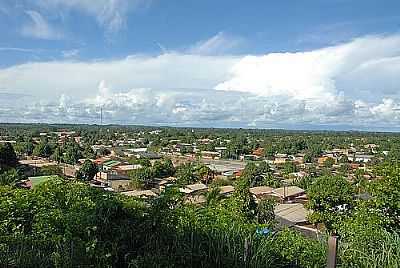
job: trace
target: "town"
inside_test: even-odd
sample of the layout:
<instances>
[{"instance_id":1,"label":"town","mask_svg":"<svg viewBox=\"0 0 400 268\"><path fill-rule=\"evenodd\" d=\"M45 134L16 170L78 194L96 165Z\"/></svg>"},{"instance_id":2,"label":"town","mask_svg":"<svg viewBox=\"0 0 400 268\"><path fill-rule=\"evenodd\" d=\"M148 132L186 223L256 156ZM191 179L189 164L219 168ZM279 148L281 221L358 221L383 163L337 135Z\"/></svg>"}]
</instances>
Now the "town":
<instances>
[{"instance_id":1,"label":"town","mask_svg":"<svg viewBox=\"0 0 400 268\"><path fill-rule=\"evenodd\" d=\"M337 218L326 219L325 210L339 210L330 213L329 217L341 217L335 214L346 213L347 206L355 206L355 202L372 200L372 194L367 185L384 179L378 168L386 162L399 159L400 135L388 133L339 132L286 131L282 130L204 129L158 127L141 127L70 125L2 125L0 129L1 167L0 183L32 191L56 180L67 184L71 181L77 181L99 191L124 196L150 205L171 189L176 189L186 205L201 208L232 198L239 193L247 191L254 202L254 217L260 225L258 232L289 229L299 232L308 239L318 240L328 232L337 231L333 224ZM332 196L323 196L330 194L337 195L331 207L323 208ZM270 212L263 210L259 207L268 207ZM351 188L352 193L344 192ZM325 182L328 189L323 189ZM242 186L244 180L247 186Z\"/></svg>"}]
</instances>

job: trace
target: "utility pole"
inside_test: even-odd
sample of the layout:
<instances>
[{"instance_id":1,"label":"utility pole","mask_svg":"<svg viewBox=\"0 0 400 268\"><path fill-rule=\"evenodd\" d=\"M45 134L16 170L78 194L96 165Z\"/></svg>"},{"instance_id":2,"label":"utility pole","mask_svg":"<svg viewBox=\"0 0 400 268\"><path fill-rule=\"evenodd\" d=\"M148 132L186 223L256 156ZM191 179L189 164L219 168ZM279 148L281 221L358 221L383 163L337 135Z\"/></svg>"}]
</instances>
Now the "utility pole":
<instances>
[{"instance_id":1,"label":"utility pole","mask_svg":"<svg viewBox=\"0 0 400 268\"><path fill-rule=\"evenodd\" d=\"M327 268L336 268L337 263L337 259L338 241L338 236L334 235L331 235L328 239L328 255L327 264Z\"/></svg>"}]
</instances>

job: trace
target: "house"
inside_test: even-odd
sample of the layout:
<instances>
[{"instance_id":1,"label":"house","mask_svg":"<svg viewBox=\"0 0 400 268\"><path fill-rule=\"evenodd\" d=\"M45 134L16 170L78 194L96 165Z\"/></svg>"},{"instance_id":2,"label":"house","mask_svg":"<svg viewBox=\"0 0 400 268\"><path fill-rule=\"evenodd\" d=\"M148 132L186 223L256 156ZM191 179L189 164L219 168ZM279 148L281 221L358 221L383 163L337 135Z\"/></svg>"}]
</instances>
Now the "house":
<instances>
[{"instance_id":1,"label":"house","mask_svg":"<svg viewBox=\"0 0 400 268\"><path fill-rule=\"evenodd\" d=\"M208 188L205 184L201 183L197 183L195 184L187 185L183 188L179 188L179 191L186 194L197 194L206 192L206 191Z\"/></svg>"},{"instance_id":2,"label":"house","mask_svg":"<svg viewBox=\"0 0 400 268\"><path fill-rule=\"evenodd\" d=\"M141 158L150 159L157 159L161 158L157 153L151 152L139 152L135 154L135 157L141 159Z\"/></svg>"},{"instance_id":3,"label":"house","mask_svg":"<svg viewBox=\"0 0 400 268\"><path fill-rule=\"evenodd\" d=\"M107 171L112 169L116 167L121 164L121 162L116 160L109 160L107 161L102 163L102 169L103 171Z\"/></svg>"},{"instance_id":4,"label":"house","mask_svg":"<svg viewBox=\"0 0 400 268\"><path fill-rule=\"evenodd\" d=\"M283 187L277 188L272 190L272 193L276 196L282 201L286 201L293 200L297 197L301 196L301 195L305 194L305 190L299 187L295 186L285 186Z\"/></svg>"},{"instance_id":5,"label":"house","mask_svg":"<svg viewBox=\"0 0 400 268\"><path fill-rule=\"evenodd\" d=\"M265 149L263 148L258 148L252 152L252 154L259 157L263 157L265 153Z\"/></svg>"},{"instance_id":6,"label":"house","mask_svg":"<svg viewBox=\"0 0 400 268\"><path fill-rule=\"evenodd\" d=\"M233 186L229 185L225 186L223 186L219 187L220 191L220 194L224 196L230 196L234 191L235 190Z\"/></svg>"},{"instance_id":7,"label":"house","mask_svg":"<svg viewBox=\"0 0 400 268\"><path fill-rule=\"evenodd\" d=\"M277 154L275 155L274 164L283 164L289 159L287 155L288 154Z\"/></svg>"},{"instance_id":8,"label":"house","mask_svg":"<svg viewBox=\"0 0 400 268\"><path fill-rule=\"evenodd\" d=\"M108 181L108 186L112 188L114 191L118 191L118 192L122 191L126 191L132 189L131 186L131 180L129 179L118 179L116 180L112 180Z\"/></svg>"},{"instance_id":9,"label":"house","mask_svg":"<svg viewBox=\"0 0 400 268\"><path fill-rule=\"evenodd\" d=\"M276 221L278 222L278 226L283 227L289 227L294 229L302 233L302 234L311 238L317 238L320 232L313 225L309 223L307 218L309 213L309 211L305 208L303 204L297 203L290 203L288 204L279 204L275 207L274 212Z\"/></svg>"},{"instance_id":10,"label":"house","mask_svg":"<svg viewBox=\"0 0 400 268\"><path fill-rule=\"evenodd\" d=\"M132 190L134 191L129 191L121 192L121 194L132 197L147 198L156 197L157 195L157 194L150 190Z\"/></svg>"},{"instance_id":11,"label":"house","mask_svg":"<svg viewBox=\"0 0 400 268\"><path fill-rule=\"evenodd\" d=\"M358 154L357 153L353 155L348 157L349 161L354 162L360 162L367 163L371 161L374 156L373 155L361 154L362 153Z\"/></svg>"},{"instance_id":12,"label":"house","mask_svg":"<svg viewBox=\"0 0 400 268\"><path fill-rule=\"evenodd\" d=\"M220 152L208 151L201 151L201 154L202 158L209 159L219 159L221 157L221 153Z\"/></svg>"},{"instance_id":13,"label":"house","mask_svg":"<svg viewBox=\"0 0 400 268\"><path fill-rule=\"evenodd\" d=\"M271 195L273 188L266 186L258 186L256 187L252 187L249 189L250 193L251 193L258 199L262 198L263 197Z\"/></svg>"},{"instance_id":14,"label":"house","mask_svg":"<svg viewBox=\"0 0 400 268\"><path fill-rule=\"evenodd\" d=\"M139 164L134 164L136 165L120 165L115 168L115 170L119 175L123 175L127 176L129 171L130 171L142 168L143 167Z\"/></svg>"},{"instance_id":15,"label":"house","mask_svg":"<svg viewBox=\"0 0 400 268\"><path fill-rule=\"evenodd\" d=\"M307 219L308 212L304 205L299 203L291 203L287 204L280 204L276 205L275 210L274 208L275 217L279 224L281 225L290 227L294 225L303 224L308 222Z\"/></svg>"},{"instance_id":16,"label":"house","mask_svg":"<svg viewBox=\"0 0 400 268\"><path fill-rule=\"evenodd\" d=\"M166 178L153 178L149 185L157 191L160 192L166 189L164 188L166 187L173 184L176 180L176 178L174 177L168 177Z\"/></svg>"},{"instance_id":17,"label":"house","mask_svg":"<svg viewBox=\"0 0 400 268\"><path fill-rule=\"evenodd\" d=\"M334 158L332 154L331 156L326 155L321 157L320 157L317 159L318 165L323 166L326 160L327 161L329 159L333 159L336 164L336 158Z\"/></svg>"},{"instance_id":18,"label":"house","mask_svg":"<svg viewBox=\"0 0 400 268\"><path fill-rule=\"evenodd\" d=\"M240 155L240 160L243 161L247 160L248 161L254 161L259 159L260 157L256 155L250 154L251 155L247 154L249 155Z\"/></svg>"}]
</instances>

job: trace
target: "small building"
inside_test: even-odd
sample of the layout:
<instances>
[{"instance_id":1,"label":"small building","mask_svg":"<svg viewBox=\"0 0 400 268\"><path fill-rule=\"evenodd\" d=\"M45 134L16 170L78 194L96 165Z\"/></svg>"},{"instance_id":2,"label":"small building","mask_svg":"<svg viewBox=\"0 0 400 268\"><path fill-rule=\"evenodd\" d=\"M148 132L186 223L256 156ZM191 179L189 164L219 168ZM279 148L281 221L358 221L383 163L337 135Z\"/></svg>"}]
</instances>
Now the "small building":
<instances>
[{"instance_id":1,"label":"small building","mask_svg":"<svg viewBox=\"0 0 400 268\"><path fill-rule=\"evenodd\" d=\"M203 193L207 191L208 188L207 185L206 185L202 183L197 183L195 184L187 185L183 188L179 188L179 191L183 193L192 195L193 194Z\"/></svg>"},{"instance_id":2,"label":"small building","mask_svg":"<svg viewBox=\"0 0 400 268\"><path fill-rule=\"evenodd\" d=\"M231 195L234 191L235 190L233 186L229 185L225 186L223 186L219 187L220 190L220 194L227 197Z\"/></svg>"},{"instance_id":3,"label":"small building","mask_svg":"<svg viewBox=\"0 0 400 268\"><path fill-rule=\"evenodd\" d=\"M295 186L285 186L283 187L277 188L272 190L272 193L278 197L282 201L288 201L293 200L297 197L301 196L301 195L305 194L305 190L299 187Z\"/></svg>"},{"instance_id":4,"label":"small building","mask_svg":"<svg viewBox=\"0 0 400 268\"><path fill-rule=\"evenodd\" d=\"M157 194L150 190L132 190L134 191L129 191L121 192L121 194L132 197L145 198L149 198L158 196L157 195Z\"/></svg>"},{"instance_id":5,"label":"small building","mask_svg":"<svg viewBox=\"0 0 400 268\"><path fill-rule=\"evenodd\" d=\"M221 157L221 153L220 152L208 151L201 151L201 154L202 158L211 159L219 159Z\"/></svg>"},{"instance_id":6,"label":"small building","mask_svg":"<svg viewBox=\"0 0 400 268\"><path fill-rule=\"evenodd\" d=\"M274 208L275 217L279 224L282 225L290 227L294 225L303 224L308 223L307 218L308 212L304 205L299 203L291 203L287 204L280 204L276 205L275 210Z\"/></svg>"},{"instance_id":7,"label":"small building","mask_svg":"<svg viewBox=\"0 0 400 268\"><path fill-rule=\"evenodd\" d=\"M249 189L250 193L254 195L257 199L264 198L262 197L268 196L272 194L273 189L272 187L264 186L256 186L258 187L253 187Z\"/></svg>"}]
</instances>

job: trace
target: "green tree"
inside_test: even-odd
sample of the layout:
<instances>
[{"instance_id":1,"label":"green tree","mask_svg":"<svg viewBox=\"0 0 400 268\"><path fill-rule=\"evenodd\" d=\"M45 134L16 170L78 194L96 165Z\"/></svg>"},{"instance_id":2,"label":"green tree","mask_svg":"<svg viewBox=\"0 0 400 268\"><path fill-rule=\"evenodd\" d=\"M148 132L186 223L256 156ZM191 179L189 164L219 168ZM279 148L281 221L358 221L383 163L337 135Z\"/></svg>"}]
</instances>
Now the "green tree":
<instances>
[{"instance_id":1,"label":"green tree","mask_svg":"<svg viewBox=\"0 0 400 268\"><path fill-rule=\"evenodd\" d=\"M53 153L51 157L52 159L58 163L60 163L63 159L63 152L61 148L60 147L56 147L56 148Z\"/></svg>"},{"instance_id":2,"label":"green tree","mask_svg":"<svg viewBox=\"0 0 400 268\"><path fill-rule=\"evenodd\" d=\"M0 144L0 171L2 167L15 167L17 163L17 157L13 148L11 144L10 143L6 143L4 144Z\"/></svg>"},{"instance_id":3,"label":"green tree","mask_svg":"<svg viewBox=\"0 0 400 268\"><path fill-rule=\"evenodd\" d=\"M65 151L65 153L63 157L65 163L67 163L73 165L77 163L80 158L81 160L82 156L81 149L79 145L75 142L74 141L66 144L64 149Z\"/></svg>"},{"instance_id":4,"label":"green tree","mask_svg":"<svg viewBox=\"0 0 400 268\"><path fill-rule=\"evenodd\" d=\"M266 198L260 200L257 205L256 214L257 222L261 224L272 224L275 218L274 210L276 203L274 200Z\"/></svg>"},{"instance_id":5,"label":"green tree","mask_svg":"<svg viewBox=\"0 0 400 268\"><path fill-rule=\"evenodd\" d=\"M23 176L17 170L13 168L1 173L0 174L0 186L7 186L5 185L11 186L15 184L17 182L22 179Z\"/></svg>"},{"instance_id":6,"label":"green tree","mask_svg":"<svg viewBox=\"0 0 400 268\"><path fill-rule=\"evenodd\" d=\"M295 163L291 161L288 161L284 163L283 168L283 173L287 175L291 173L293 173L297 171L297 168Z\"/></svg>"},{"instance_id":7,"label":"green tree","mask_svg":"<svg viewBox=\"0 0 400 268\"><path fill-rule=\"evenodd\" d=\"M156 160L153 166L153 172L155 177L163 178L171 176L173 176L175 172L175 169L171 160L170 159L166 159L162 161L158 160L157 162Z\"/></svg>"},{"instance_id":8,"label":"green tree","mask_svg":"<svg viewBox=\"0 0 400 268\"><path fill-rule=\"evenodd\" d=\"M348 215L350 210L353 206L353 189L350 183L342 177L338 176L323 176L316 179L314 183L309 187L307 193L309 200L307 204L308 208L314 212L310 216L310 220L315 223L324 223L328 231L334 231L334 224L339 221L342 216Z\"/></svg>"},{"instance_id":9,"label":"green tree","mask_svg":"<svg viewBox=\"0 0 400 268\"><path fill-rule=\"evenodd\" d=\"M36 145L33 151L33 155L41 157L47 157L51 156L52 152L52 148L50 144L45 140L43 140L38 144Z\"/></svg>"},{"instance_id":10,"label":"green tree","mask_svg":"<svg viewBox=\"0 0 400 268\"><path fill-rule=\"evenodd\" d=\"M136 169L128 173L129 176L132 181L132 184L137 187L141 187L148 188L150 185L154 177L154 175L151 167L141 167L143 168Z\"/></svg>"},{"instance_id":11,"label":"green tree","mask_svg":"<svg viewBox=\"0 0 400 268\"><path fill-rule=\"evenodd\" d=\"M92 180L98 171L98 166L97 168L96 164L89 160L85 160L81 167L78 171L76 176L78 180L88 181Z\"/></svg>"},{"instance_id":12,"label":"green tree","mask_svg":"<svg viewBox=\"0 0 400 268\"><path fill-rule=\"evenodd\" d=\"M196 172L196 165L193 163L186 163L177 167L176 175L178 182L178 184L182 185L186 185L194 183L200 180L197 173Z\"/></svg>"},{"instance_id":13,"label":"green tree","mask_svg":"<svg viewBox=\"0 0 400 268\"><path fill-rule=\"evenodd\" d=\"M333 158L329 157L324 161L324 167L329 168L330 168L335 164L335 160Z\"/></svg>"},{"instance_id":14,"label":"green tree","mask_svg":"<svg viewBox=\"0 0 400 268\"><path fill-rule=\"evenodd\" d=\"M50 166L45 166L41 168L40 169L39 174L42 176L48 176L55 175L62 176L63 174L61 167L60 167L57 165L48 165Z\"/></svg>"}]
</instances>

